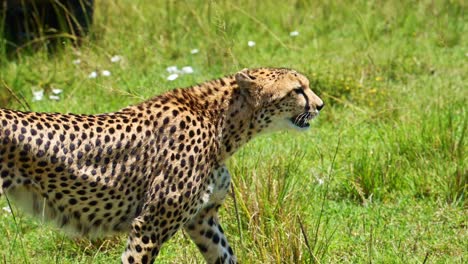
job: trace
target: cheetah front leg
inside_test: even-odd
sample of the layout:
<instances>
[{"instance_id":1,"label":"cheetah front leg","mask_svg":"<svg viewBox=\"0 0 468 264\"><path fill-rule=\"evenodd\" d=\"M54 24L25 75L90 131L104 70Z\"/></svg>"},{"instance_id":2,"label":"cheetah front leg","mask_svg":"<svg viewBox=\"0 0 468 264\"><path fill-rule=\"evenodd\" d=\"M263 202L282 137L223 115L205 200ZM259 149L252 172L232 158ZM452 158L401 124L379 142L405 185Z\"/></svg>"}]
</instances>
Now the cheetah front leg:
<instances>
[{"instance_id":1,"label":"cheetah front leg","mask_svg":"<svg viewBox=\"0 0 468 264\"><path fill-rule=\"evenodd\" d=\"M223 230L219 222L218 210L225 198L230 186L230 176L226 167L222 166L214 171L213 174L215 181L213 191L208 204L198 212L199 213L185 225L185 229L199 249L208 263L233 264L237 262L232 249L228 243Z\"/></svg>"}]
</instances>

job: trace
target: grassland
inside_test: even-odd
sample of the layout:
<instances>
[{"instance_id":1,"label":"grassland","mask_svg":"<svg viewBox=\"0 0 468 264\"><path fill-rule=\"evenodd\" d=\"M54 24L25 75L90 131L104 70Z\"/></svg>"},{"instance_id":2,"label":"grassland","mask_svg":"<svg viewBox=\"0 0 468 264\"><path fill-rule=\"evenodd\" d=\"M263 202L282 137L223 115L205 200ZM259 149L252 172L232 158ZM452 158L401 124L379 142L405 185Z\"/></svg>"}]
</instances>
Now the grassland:
<instances>
[{"instance_id":1,"label":"grassland","mask_svg":"<svg viewBox=\"0 0 468 264\"><path fill-rule=\"evenodd\" d=\"M468 208L466 202L468 178L466 147L468 82L468 24L465 14L467 5L462 1L272 1L174 1L98 1L92 33L78 48L65 41L57 53L46 52L47 41L27 46L14 58L8 58L4 48L0 56L0 106L25 110L86 113L110 112L176 87L183 87L234 72L245 67L276 66L295 68L309 76L317 92L327 104L311 131L303 134L285 132L261 137L251 142L236 154L228 163L233 177L234 191L221 212L226 232L241 263L466 263L468 259ZM100 241L72 240L55 229L24 215L13 207L14 216L6 211L0 211L0 263L117 263L124 246L125 236ZM202 263L202 257L182 231L163 248L158 259L159 263ZM168 81L166 68L173 65L193 67L195 73L183 75L173 81ZM33 102L32 90L45 89L46 99ZM54 87L63 90L58 101L47 99ZM109 60L119 54L123 60L113 63ZM88 77L93 70L99 73L97 79ZM111 76L102 76L103 69L110 71ZM257 44L250 48L247 41L253 41ZM39 51L27 52L32 45ZM8 206L3 198L0 207ZM296 30L300 35L290 36Z\"/></svg>"}]
</instances>

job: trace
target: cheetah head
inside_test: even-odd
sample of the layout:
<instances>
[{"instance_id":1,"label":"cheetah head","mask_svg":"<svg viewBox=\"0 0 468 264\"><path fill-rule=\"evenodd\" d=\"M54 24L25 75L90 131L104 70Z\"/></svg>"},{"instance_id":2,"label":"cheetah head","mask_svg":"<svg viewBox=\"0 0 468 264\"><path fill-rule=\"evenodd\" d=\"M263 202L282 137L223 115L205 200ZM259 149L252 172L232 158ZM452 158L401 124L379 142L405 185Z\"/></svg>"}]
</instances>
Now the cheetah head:
<instances>
[{"instance_id":1,"label":"cheetah head","mask_svg":"<svg viewBox=\"0 0 468 264\"><path fill-rule=\"evenodd\" d=\"M303 131L310 129L310 121L317 116L324 105L323 101L309 88L309 80L303 75L293 70L287 69L260 69L251 70L245 69L237 73L235 77L238 84L241 90L246 96L251 106L255 109L257 114L255 120L262 123L263 127L268 131L291 129Z\"/></svg>"}]
</instances>

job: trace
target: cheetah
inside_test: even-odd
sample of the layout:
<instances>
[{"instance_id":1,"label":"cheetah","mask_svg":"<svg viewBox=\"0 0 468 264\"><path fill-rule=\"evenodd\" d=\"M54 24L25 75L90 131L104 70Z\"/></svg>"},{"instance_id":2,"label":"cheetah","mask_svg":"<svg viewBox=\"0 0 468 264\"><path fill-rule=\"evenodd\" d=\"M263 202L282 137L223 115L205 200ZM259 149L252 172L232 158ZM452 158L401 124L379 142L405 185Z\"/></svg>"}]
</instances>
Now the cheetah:
<instances>
[{"instance_id":1,"label":"cheetah","mask_svg":"<svg viewBox=\"0 0 468 264\"><path fill-rule=\"evenodd\" d=\"M182 228L187 232L208 263L237 263L236 258L225 236L218 217L218 211L230 188L231 177L225 165L225 160L254 136L262 133L288 129L304 131L310 129L310 121L317 116L325 103L310 89L308 78L294 70L282 68L243 69L235 74L183 89L175 89L133 106L128 107L116 112L93 115L27 112L0 109L0 195L4 195L22 209L52 222L72 234L93 238L120 232L128 233L127 244L121 259L122 263L153 263L163 244Z\"/></svg>"}]
</instances>

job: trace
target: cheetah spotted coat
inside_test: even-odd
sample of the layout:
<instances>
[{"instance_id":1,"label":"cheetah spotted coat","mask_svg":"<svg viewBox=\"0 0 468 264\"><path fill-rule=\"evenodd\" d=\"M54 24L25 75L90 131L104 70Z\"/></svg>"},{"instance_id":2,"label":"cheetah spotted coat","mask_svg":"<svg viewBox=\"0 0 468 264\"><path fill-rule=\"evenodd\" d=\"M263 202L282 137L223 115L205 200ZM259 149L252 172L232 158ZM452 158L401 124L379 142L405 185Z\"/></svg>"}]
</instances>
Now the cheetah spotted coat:
<instances>
[{"instance_id":1,"label":"cheetah spotted coat","mask_svg":"<svg viewBox=\"0 0 468 264\"><path fill-rule=\"evenodd\" d=\"M307 78L293 70L283 69L261 68L252 70L242 70L236 74L184 89L175 89L137 105L125 108L117 112L95 115L24 112L0 109L0 193L28 212L45 218L74 234L94 237L121 232L128 232L128 242L122 257L122 263L153 263L163 244L180 229L184 228L196 244L208 263L236 263L236 259L219 223L218 211L229 189L230 175L223 162L256 134L288 128L302 130L309 128L309 122L323 106L323 102L311 91Z\"/></svg>"}]
</instances>

